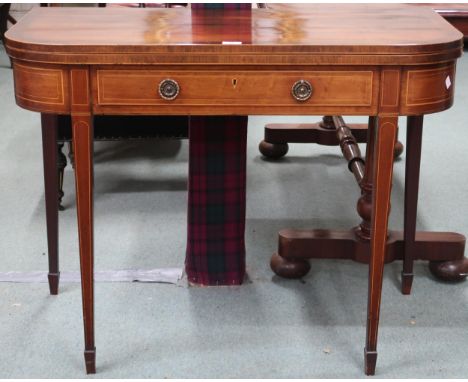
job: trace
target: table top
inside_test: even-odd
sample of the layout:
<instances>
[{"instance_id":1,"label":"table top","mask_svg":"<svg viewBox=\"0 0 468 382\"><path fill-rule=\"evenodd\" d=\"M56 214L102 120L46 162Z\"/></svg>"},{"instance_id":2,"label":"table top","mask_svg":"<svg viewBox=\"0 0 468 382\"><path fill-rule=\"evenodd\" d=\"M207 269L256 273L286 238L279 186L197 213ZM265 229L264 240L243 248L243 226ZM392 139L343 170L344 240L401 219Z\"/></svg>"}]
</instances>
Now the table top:
<instances>
[{"instance_id":1,"label":"table top","mask_svg":"<svg viewBox=\"0 0 468 382\"><path fill-rule=\"evenodd\" d=\"M310 4L305 7L300 5L270 9L236 10L145 9L117 8L35 8L6 33L6 43L9 54L15 58L41 62L62 63L103 63L107 64L168 62L175 63L255 63L251 56L279 55L272 63L282 63L285 55L292 55L297 58L297 62L288 57L289 63L334 63L385 64L400 63L413 64L423 63L429 58L434 62L457 58L461 53L463 35L430 9L398 4Z\"/></svg>"}]
</instances>

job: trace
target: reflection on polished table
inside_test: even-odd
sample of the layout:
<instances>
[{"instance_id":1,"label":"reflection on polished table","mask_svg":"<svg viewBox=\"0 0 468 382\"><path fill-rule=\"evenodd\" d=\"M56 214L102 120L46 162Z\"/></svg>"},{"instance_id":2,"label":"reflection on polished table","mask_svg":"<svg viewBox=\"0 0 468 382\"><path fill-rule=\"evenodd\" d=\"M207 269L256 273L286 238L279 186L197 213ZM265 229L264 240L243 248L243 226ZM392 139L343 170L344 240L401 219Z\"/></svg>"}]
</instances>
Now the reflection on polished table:
<instances>
[{"instance_id":1,"label":"reflection on polished table","mask_svg":"<svg viewBox=\"0 0 468 382\"><path fill-rule=\"evenodd\" d=\"M453 104L456 59L462 54L462 35L430 10L400 5L326 5L322 4L299 11L251 10L120 9L34 9L6 34L7 51L13 61L16 99L19 106L45 114L71 114L73 133L85 341L85 360L88 373L95 373L93 271L93 115L195 115L210 116L233 115L370 115L372 167L367 166L366 177L374 181L367 195L371 208L368 306L365 351L365 372L374 375L377 356L377 337L391 189L394 150L398 116L409 116L409 130L422 130L422 115L446 110Z\"/></svg>"}]
</instances>

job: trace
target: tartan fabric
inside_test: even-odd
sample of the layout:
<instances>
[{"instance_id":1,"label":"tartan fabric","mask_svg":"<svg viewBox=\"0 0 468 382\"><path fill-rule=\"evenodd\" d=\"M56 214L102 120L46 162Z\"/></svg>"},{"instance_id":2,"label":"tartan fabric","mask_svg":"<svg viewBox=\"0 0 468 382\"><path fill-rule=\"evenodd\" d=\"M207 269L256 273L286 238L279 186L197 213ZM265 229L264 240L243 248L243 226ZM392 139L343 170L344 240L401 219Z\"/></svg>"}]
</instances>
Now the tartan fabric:
<instances>
[{"instance_id":1,"label":"tartan fabric","mask_svg":"<svg viewBox=\"0 0 468 382\"><path fill-rule=\"evenodd\" d=\"M186 256L186 272L190 282L205 285L225 285L242 284L245 274L245 243L244 239L245 223L246 161L247 117L191 117L189 131L189 187L187 251Z\"/></svg>"},{"instance_id":2,"label":"tartan fabric","mask_svg":"<svg viewBox=\"0 0 468 382\"><path fill-rule=\"evenodd\" d=\"M191 117L189 127L189 186L186 272L190 282L205 285L237 285L242 283L245 275L245 243L244 239L245 219L247 117ZM251 4L216 4L192 3L191 7L195 10L208 9L225 9L246 10L251 9ZM245 43L251 43L250 29L248 36L242 31L234 20L232 24L223 25L223 34L236 36L236 41L240 39ZM195 21L199 15L192 14L194 21L192 25L195 37L204 25Z\"/></svg>"}]
</instances>

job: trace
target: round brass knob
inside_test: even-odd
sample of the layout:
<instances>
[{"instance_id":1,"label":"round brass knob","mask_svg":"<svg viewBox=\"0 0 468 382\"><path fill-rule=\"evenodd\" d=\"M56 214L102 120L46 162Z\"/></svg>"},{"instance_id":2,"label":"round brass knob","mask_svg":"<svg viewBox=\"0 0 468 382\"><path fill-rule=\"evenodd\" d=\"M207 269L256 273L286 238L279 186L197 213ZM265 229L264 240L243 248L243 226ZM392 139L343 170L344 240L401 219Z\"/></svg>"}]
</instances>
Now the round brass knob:
<instances>
[{"instance_id":1,"label":"round brass knob","mask_svg":"<svg viewBox=\"0 0 468 382\"><path fill-rule=\"evenodd\" d=\"M293 97L298 101L302 102L307 100L311 97L313 90L312 86L308 81L304 80L299 80L293 84L291 92Z\"/></svg>"},{"instance_id":2,"label":"round brass knob","mask_svg":"<svg viewBox=\"0 0 468 382\"><path fill-rule=\"evenodd\" d=\"M170 79L166 79L162 81L161 81L159 85L159 94L163 99L167 100L171 100L175 99L178 95L180 90L178 83L174 80Z\"/></svg>"}]
</instances>

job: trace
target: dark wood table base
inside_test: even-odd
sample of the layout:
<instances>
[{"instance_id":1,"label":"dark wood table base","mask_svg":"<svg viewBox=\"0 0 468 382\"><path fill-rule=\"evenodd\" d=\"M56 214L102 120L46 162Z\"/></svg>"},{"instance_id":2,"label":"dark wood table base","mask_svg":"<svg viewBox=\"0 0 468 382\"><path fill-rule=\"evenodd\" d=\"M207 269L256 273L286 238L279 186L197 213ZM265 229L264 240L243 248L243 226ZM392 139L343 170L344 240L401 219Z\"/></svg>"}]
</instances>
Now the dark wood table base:
<instances>
[{"instance_id":1,"label":"dark wood table base","mask_svg":"<svg viewBox=\"0 0 468 382\"><path fill-rule=\"evenodd\" d=\"M259 150L265 157L273 159L278 159L286 155L289 149L288 143L315 143L328 146L338 146L340 142L336 134L335 127L326 120L319 123L293 124L267 124L265 127L264 138L259 145ZM368 124L348 124L350 130L358 143L367 143L367 134ZM398 158L402 153L405 146L398 140L395 145L395 158Z\"/></svg>"},{"instance_id":2,"label":"dark wood table base","mask_svg":"<svg viewBox=\"0 0 468 382\"><path fill-rule=\"evenodd\" d=\"M287 278L301 278L309 272L310 265L307 259L317 258L330 259L350 259L363 263L369 263L371 250L370 236L373 181L371 171L375 153L367 149L366 160L362 159L357 143L367 142L368 147L373 147L375 121L371 116L369 124L345 124L341 117L326 116L321 123L307 124L270 124L265 127L265 140L260 143L260 152L270 158L279 158L288 152L287 142L304 143L315 143L332 146L339 145L351 171L355 176L361 188L361 195L357 204L357 211L362 220L359 226L346 231L317 229L309 230L282 229L279 233L278 251L271 258L271 268L277 275ZM416 232L416 223L423 120L422 116L408 118L407 141L407 152L405 176L405 219L403 232L389 231L386 247L385 263L403 259L402 284L402 294L410 294L413 278L413 260L427 260L433 276L445 281L463 281L468 275L468 259L464 258L465 238L462 234L447 232ZM403 150L403 146L400 142L395 148L395 157L399 156Z\"/></svg>"},{"instance_id":3,"label":"dark wood table base","mask_svg":"<svg viewBox=\"0 0 468 382\"><path fill-rule=\"evenodd\" d=\"M359 227L349 230L324 230L320 229L306 230L282 229L279 234L278 252L274 254L271 260L271 266L275 273L282 277L289 278L299 278L305 276L311 268L307 259L350 259L362 263L368 263L370 255L370 245L369 241L361 239L356 233ZM449 232L417 232L411 256L414 260L426 260L430 262L432 271L437 277L450 281L457 281L465 278L467 273L463 271L465 241L465 237L461 234ZM385 262L387 263L404 259L404 236L402 231L390 231L388 235ZM444 263L449 261L452 266L448 267Z\"/></svg>"}]
</instances>

